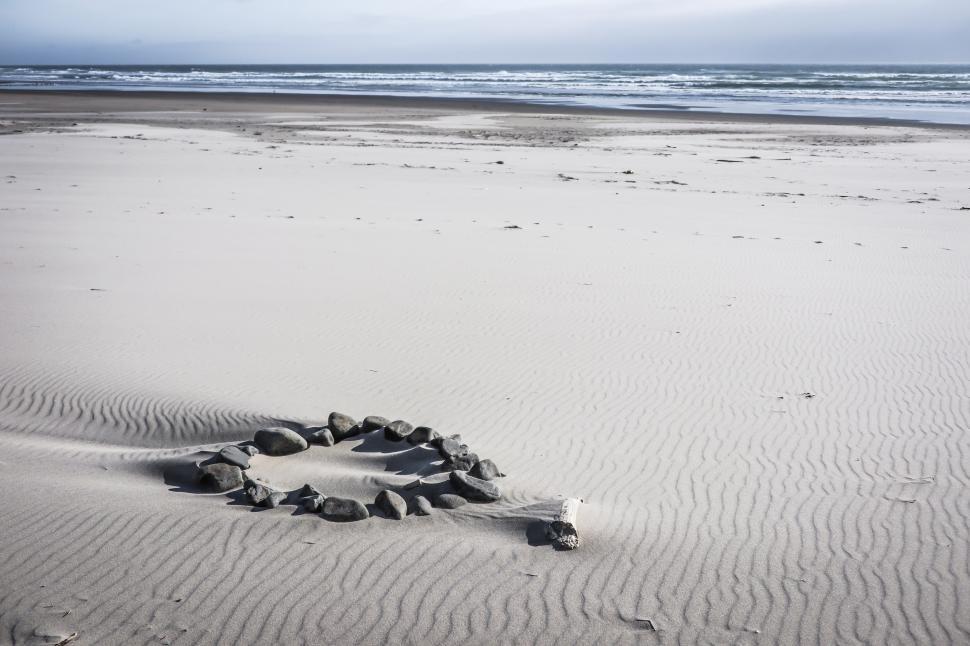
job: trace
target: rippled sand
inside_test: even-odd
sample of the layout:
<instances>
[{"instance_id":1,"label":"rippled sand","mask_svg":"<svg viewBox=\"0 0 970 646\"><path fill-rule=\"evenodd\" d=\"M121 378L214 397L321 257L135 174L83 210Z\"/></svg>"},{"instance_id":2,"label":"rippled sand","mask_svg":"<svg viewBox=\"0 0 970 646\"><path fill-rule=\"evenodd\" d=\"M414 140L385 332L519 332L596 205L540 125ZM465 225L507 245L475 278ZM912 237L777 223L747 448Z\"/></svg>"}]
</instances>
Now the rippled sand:
<instances>
[{"instance_id":1,"label":"rippled sand","mask_svg":"<svg viewBox=\"0 0 970 646\"><path fill-rule=\"evenodd\" d=\"M407 104L239 104L216 98L63 100L0 94L0 407L0 643L49 643L77 631L77 644L495 644L499 643L940 644L970 642L970 143L966 131L816 123L714 121ZM456 434L503 469L503 501L421 516L338 525L287 507L257 512L225 495L200 495L168 478L169 469L271 424L324 421L331 410L400 418ZM286 487L307 480L362 500L416 477L409 447L354 440L286 460L260 457L267 477ZM556 553L540 536L561 495L582 497L580 550Z\"/></svg>"}]
</instances>

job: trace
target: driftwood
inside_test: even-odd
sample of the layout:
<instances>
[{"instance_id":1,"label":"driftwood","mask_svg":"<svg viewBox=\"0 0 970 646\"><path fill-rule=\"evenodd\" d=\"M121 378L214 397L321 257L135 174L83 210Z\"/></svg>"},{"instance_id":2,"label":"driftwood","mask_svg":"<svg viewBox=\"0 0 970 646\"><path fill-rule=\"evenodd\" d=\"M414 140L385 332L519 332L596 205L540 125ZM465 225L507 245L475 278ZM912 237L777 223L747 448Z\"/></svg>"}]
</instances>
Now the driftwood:
<instances>
[{"instance_id":1,"label":"driftwood","mask_svg":"<svg viewBox=\"0 0 970 646\"><path fill-rule=\"evenodd\" d=\"M579 545L579 538L576 524L579 507L582 502L579 498L569 498L564 500L559 512L551 523L547 527L546 534L556 548L566 550L576 549Z\"/></svg>"}]
</instances>

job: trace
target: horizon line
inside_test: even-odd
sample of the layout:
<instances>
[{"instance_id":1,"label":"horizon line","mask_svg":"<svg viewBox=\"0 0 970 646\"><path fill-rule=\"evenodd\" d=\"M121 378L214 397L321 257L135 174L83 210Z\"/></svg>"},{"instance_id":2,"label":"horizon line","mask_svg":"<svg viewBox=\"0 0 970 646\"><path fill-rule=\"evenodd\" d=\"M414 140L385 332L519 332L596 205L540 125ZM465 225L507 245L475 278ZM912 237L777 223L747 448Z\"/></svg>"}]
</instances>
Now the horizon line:
<instances>
[{"instance_id":1,"label":"horizon line","mask_svg":"<svg viewBox=\"0 0 970 646\"><path fill-rule=\"evenodd\" d=\"M52 63L0 62L0 66L37 67L76 66L88 67L105 66L307 66L593 66L611 65L634 66L686 65L708 66L723 65L753 65L778 67L795 65L816 66L839 66L858 65L881 66L903 65L970 66L970 60L966 61L909 61L905 62L871 61L849 61L827 62L799 61L785 63L754 61L735 61L725 62L703 61L654 62L644 61L605 62L579 61L549 63L535 62L473 62L469 63L441 62L407 62L403 63L381 62L374 63L326 62L299 63L295 62L276 63L264 62L216 62L208 61L187 63L183 62L112 62L108 63L76 62L60 62Z\"/></svg>"}]
</instances>

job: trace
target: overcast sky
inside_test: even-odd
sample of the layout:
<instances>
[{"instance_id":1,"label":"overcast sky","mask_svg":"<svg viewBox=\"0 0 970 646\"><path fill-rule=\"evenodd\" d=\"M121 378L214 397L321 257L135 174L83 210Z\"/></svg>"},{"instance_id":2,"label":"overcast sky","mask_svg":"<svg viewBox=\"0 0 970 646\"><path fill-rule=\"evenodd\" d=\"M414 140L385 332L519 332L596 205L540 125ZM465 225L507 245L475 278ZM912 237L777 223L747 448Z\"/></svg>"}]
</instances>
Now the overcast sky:
<instances>
[{"instance_id":1,"label":"overcast sky","mask_svg":"<svg viewBox=\"0 0 970 646\"><path fill-rule=\"evenodd\" d=\"M169 0L150 2L134 0L0 0L0 63L460 63L485 62L970 62L970 0L295 0Z\"/></svg>"}]
</instances>

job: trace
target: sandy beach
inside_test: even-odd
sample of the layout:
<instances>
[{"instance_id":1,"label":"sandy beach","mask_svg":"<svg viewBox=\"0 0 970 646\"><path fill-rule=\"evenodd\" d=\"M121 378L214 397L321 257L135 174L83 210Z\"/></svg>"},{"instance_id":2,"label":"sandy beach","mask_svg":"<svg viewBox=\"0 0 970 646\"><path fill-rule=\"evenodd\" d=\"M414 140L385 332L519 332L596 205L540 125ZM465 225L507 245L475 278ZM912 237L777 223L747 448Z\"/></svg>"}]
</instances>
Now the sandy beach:
<instances>
[{"instance_id":1,"label":"sandy beach","mask_svg":"<svg viewBox=\"0 0 970 646\"><path fill-rule=\"evenodd\" d=\"M476 102L201 94L0 92L0 481L6 510L0 528L0 644L52 644L71 636L85 646L152 644L970 644L970 129L889 122L644 113ZM325 425L331 411L399 419L454 434L501 469L499 502L339 524L290 506L256 510L238 495L203 493L180 475L200 460L269 426L302 429ZM378 432L286 457L254 456L252 469L285 491L311 483L326 494L373 502L377 493L441 472L428 448L385 441ZM567 497L581 498L578 550L556 551L542 532Z\"/></svg>"}]
</instances>

